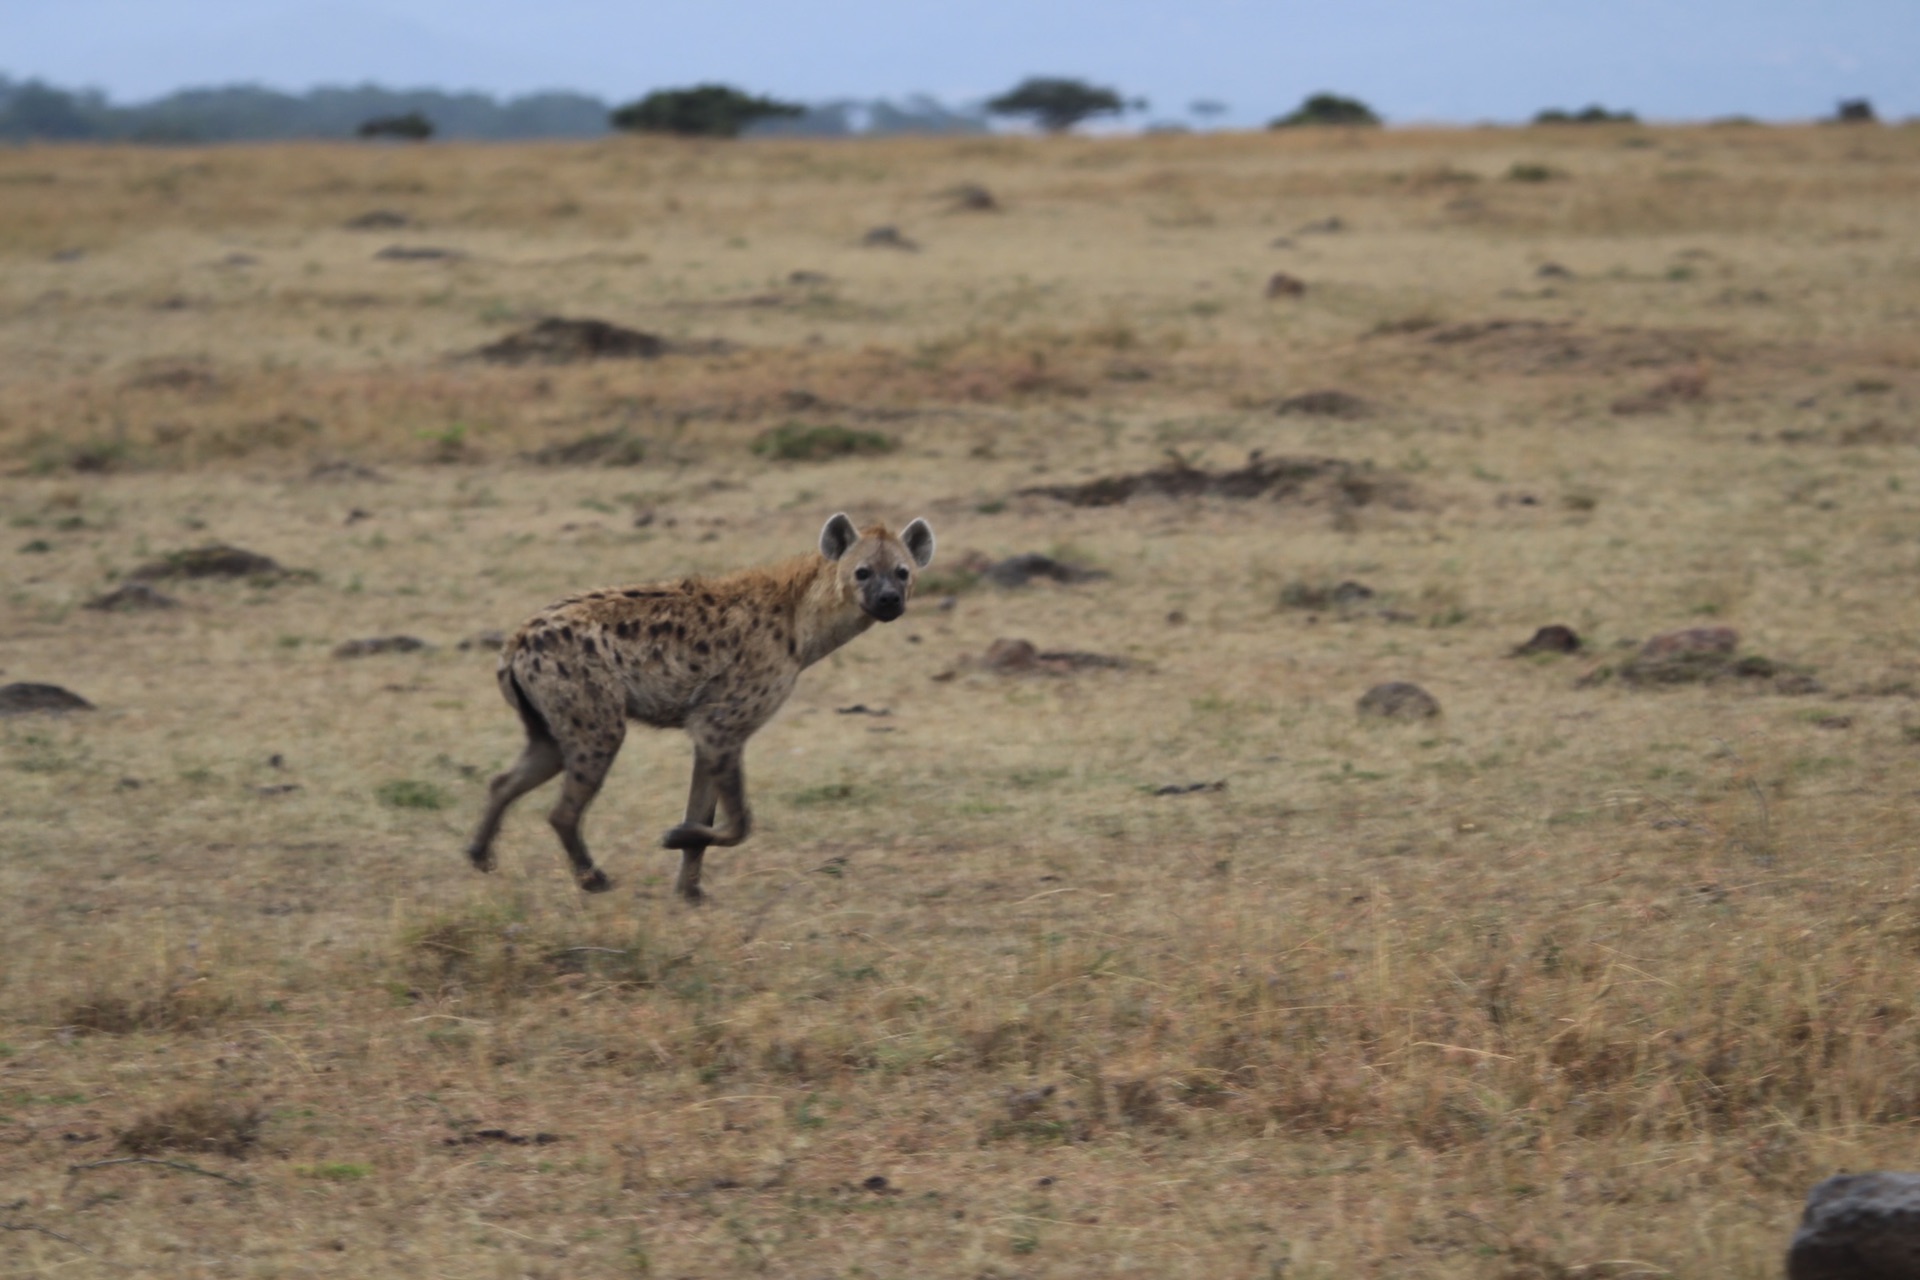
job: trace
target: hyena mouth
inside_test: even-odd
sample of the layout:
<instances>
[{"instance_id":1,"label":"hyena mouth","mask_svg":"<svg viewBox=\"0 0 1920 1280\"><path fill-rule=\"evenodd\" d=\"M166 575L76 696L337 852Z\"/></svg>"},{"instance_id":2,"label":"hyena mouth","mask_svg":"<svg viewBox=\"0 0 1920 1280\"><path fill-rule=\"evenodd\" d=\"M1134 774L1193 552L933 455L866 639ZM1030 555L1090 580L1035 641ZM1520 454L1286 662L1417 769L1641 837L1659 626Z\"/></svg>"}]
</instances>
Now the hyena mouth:
<instances>
[{"instance_id":1,"label":"hyena mouth","mask_svg":"<svg viewBox=\"0 0 1920 1280\"><path fill-rule=\"evenodd\" d=\"M870 616L881 622L890 622L904 615L906 606L904 600L896 597L877 601L865 607Z\"/></svg>"}]
</instances>

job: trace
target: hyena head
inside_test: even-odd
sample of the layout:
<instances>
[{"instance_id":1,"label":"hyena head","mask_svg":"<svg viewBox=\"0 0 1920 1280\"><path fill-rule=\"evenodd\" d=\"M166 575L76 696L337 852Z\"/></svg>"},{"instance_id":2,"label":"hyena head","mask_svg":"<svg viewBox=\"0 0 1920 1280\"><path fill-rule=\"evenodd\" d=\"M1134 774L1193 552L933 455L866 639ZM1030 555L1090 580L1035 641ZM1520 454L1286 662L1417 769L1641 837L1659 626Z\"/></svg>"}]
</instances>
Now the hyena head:
<instances>
[{"instance_id":1,"label":"hyena head","mask_svg":"<svg viewBox=\"0 0 1920 1280\"><path fill-rule=\"evenodd\" d=\"M934 535L925 520L916 518L896 536L879 524L860 533L846 514L835 514L822 529L819 546L821 554L834 565L842 597L857 602L862 611L879 622L889 622L903 616L918 570L927 566L934 556Z\"/></svg>"}]
</instances>

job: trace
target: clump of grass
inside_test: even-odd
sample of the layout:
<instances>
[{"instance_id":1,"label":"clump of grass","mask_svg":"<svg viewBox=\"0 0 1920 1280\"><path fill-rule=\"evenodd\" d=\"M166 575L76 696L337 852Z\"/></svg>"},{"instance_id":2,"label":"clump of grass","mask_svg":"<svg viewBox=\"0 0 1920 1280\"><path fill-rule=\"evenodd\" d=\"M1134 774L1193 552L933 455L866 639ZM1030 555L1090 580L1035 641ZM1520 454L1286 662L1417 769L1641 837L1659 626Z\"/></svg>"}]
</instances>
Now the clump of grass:
<instances>
[{"instance_id":1,"label":"clump of grass","mask_svg":"<svg viewBox=\"0 0 1920 1280\"><path fill-rule=\"evenodd\" d=\"M235 1158L243 1157L258 1143L263 1114L260 1107L240 1104L214 1095L187 1099L144 1115L117 1135L116 1148L137 1155L151 1155L165 1150L211 1152Z\"/></svg>"},{"instance_id":2,"label":"clump of grass","mask_svg":"<svg viewBox=\"0 0 1920 1280\"><path fill-rule=\"evenodd\" d=\"M1516 161L1509 168L1506 175L1507 181L1526 183L1542 183L1566 177L1565 173L1546 164L1537 162Z\"/></svg>"},{"instance_id":3,"label":"clump of grass","mask_svg":"<svg viewBox=\"0 0 1920 1280\"><path fill-rule=\"evenodd\" d=\"M197 982L180 990L159 995L129 995L116 992L95 992L71 1002L57 1014L59 1025L78 1033L125 1035L140 1033L184 1032L198 1030L233 1013L236 1005L230 994L212 988L209 983Z\"/></svg>"},{"instance_id":4,"label":"clump of grass","mask_svg":"<svg viewBox=\"0 0 1920 1280\"><path fill-rule=\"evenodd\" d=\"M437 810L449 807L450 800L444 790L432 783L409 779L395 779L381 784L375 792L381 803L389 807L401 809Z\"/></svg>"},{"instance_id":5,"label":"clump of grass","mask_svg":"<svg viewBox=\"0 0 1920 1280\"><path fill-rule=\"evenodd\" d=\"M756 455L776 461L824 461L847 457L884 455L898 448L896 440L881 433L854 429L836 425L814 425L788 423L764 432L754 440L751 448Z\"/></svg>"}]
</instances>

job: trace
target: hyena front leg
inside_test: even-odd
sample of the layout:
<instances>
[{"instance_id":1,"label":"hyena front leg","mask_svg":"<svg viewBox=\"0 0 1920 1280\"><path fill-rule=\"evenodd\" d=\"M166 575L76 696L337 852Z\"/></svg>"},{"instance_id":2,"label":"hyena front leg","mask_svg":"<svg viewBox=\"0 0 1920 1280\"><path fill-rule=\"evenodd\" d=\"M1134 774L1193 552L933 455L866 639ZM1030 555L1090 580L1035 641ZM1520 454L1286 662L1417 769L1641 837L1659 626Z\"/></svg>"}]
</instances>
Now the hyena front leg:
<instances>
[{"instance_id":1,"label":"hyena front leg","mask_svg":"<svg viewBox=\"0 0 1920 1280\"><path fill-rule=\"evenodd\" d=\"M697 829L710 829L716 814L717 789L711 760L707 753L696 746L694 766L684 822L668 833L663 842L668 849L678 847L682 852L682 862L675 889L683 899L698 904L705 896L700 886L703 857L707 844L703 842L676 843L677 835Z\"/></svg>"},{"instance_id":2,"label":"hyena front leg","mask_svg":"<svg viewBox=\"0 0 1920 1280\"><path fill-rule=\"evenodd\" d=\"M712 751L696 745L695 773L687 820L667 833L663 845L684 851L680 886L683 896L694 897L698 894L700 859L709 846L732 847L744 842L751 830L751 812L746 800L741 747ZM721 828L711 826L716 810L716 803L727 812L727 824Z\"/></svg>"}]
</instances>

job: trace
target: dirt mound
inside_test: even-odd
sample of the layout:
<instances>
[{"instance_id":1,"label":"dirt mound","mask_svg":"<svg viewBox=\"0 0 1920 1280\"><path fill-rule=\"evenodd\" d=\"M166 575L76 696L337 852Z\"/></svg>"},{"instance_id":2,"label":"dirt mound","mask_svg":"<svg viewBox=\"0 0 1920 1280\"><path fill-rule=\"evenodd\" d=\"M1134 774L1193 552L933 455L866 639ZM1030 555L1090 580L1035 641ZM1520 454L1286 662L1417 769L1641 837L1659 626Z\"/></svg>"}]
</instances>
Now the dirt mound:
<instances>
[{"instance_id":1,"label":"dirt mound","mask_svg":"<svg viewBox=\"0 0 1920 1280\"><path fill-rule=\"evenodd\" d=\"M160 559L140 566L127 576L133 581L149 581L173 579L234 578L280 578L288 572L272 558L225 544L214 544L168 553Z\"/></svg>"},{"instance_id":2,"label":"dirt mound","mask_svg":"<svg viewBox=\"0 0 1920 1280\"><path fill-rule=\"evenodd\" d=\"M652 359L667 353L670 344L656 335L629 329L602 320L548 317L535 325L473 350L468 357L489 363L513 365L534 363L561 364L604 359Z\"/></svg>"},{"instance_id":3,"label":"dirt mound","mask_svg":"<svg viewBox=\"0 0 1920 1280\"><path fill-rule=\"evenodd\" d=\"M25 682L17 682L0 686L0 716L33 713L57 713L92 709L92 704L78 695L57 685Z\"/></svg>"},{"instance_id":4,"label":"dirt mound","mask_svg":"<svg viewBox=\"0 0 1920 1280\"><path fill-rule=\"evenodd\" d=\"M1357 702L1356 708L1358 715L1405 720L1433 718L1441 714L1440 704L1431 694L1416 684L1402 681L1395 681L1377 685L1368 690Z\"/></svg>"},{"instance_id":5,"label":"dirt mound","mask_svg":"<svg viewBox=\"0 0 1920 1280\"><path fill-rule=\"evenodd\" d=\"M1383 332L1379 337L1402 336L1428 347L1452 348L1493 370L1526 374L1562 372L1609 372L1729 359L1733 353L1728 339L1718 332L1695 329L1667 329L1621 326L1585 331L1570 321L1494 318L1485 320L1447 324L1400 334Z\"/></svg>"},{"instance_id":6,"label":"dirt mound","mask_svg":"<svg viewBox=\"0 0 1920 1280\"><path fill-rule=\"evenodd\" d=\"M91 610L114 612L133 612L172 609L179 606L179 601L161 592L144 582L127 582L86 602L84 607Z\"/></svg>"},{"instance_id":7,"label":"dirt mound","mask_svg":"<svg viewBox=\"0 0 1920 1280\"><path fill-rule=\"evenodd\" d=\"M1063 562L1041 553L1030 552L1019 554L998 562L989 563L979 570L981 576L995 585L1007 588L1025 587L1038 577L1064 584L1074 584L1103 579L1110 576L1103 571Z\"/></svg>"},{"instance_id":8,"label":"dirt mound","mask_svg":"<svg viewBox=\"0 0 1920 1280\"><path fill-rule=\"evenodd\" d=\"M1321 416L1352 420L1370 416L1373 411L1372 406L1360 397L1339 389L1323 389L1299 394L1283 399L1276 407L1276 412L1281 415Z\"/></svg>"},{"instance_id":9,"label":"dirt mound","mask_svg":"<svg viewBox=\"0 0 1920 1280\"><path fill-rule=\"evenodd\" d=\"M1041 651L1028 640L1016 638L1001 638L994 641L987 650L982 665L986 671L1001 674L1029 674L1064 675L1084 670L1101 669L1126 669L1132 664L1124 657L1081 651Z\"/></svg>"},{"instance_id":10,"label":"dirt mound","mask_svg":"<svg viewBox=\"0 0 1920 1280\"><path fill-rule=\"evenodd\" d=\"M419 638L403 634L347 640L337 645L333 651L333 657L340 659L349 659L379 654L416 652L431 649L431 645Z\"/></svg>"},{"instance_id":11,"label":"dirt mound","mask_svg":"<svg viewBox=\"0 0 1920 1280\"><path fill-rule=\"evenodd\" d=\"M1165 467L1149 471L1106 477L1081 484L1038 486L1019 491L1019 496L1049 497L1086 507L1117 505L1142 496L1191 497L1212 496L1244 500L1264 498L1269 500L1331 498L1352 506L1364 506L1380 500L1400 510L1410 506L1411 494L1404 480L1375 473L1370 463L1355 463L1336 458L1264 458L1255 453L1243 468L1217 472L1195 467L1178 458Z\"/></svg>"}]
</instances>

